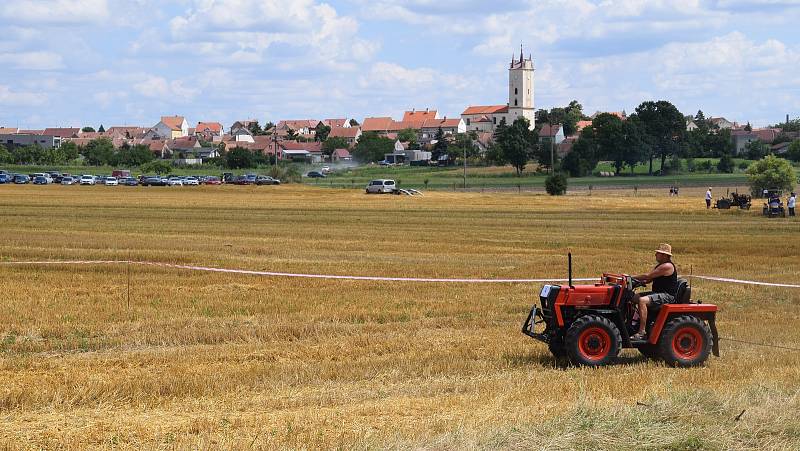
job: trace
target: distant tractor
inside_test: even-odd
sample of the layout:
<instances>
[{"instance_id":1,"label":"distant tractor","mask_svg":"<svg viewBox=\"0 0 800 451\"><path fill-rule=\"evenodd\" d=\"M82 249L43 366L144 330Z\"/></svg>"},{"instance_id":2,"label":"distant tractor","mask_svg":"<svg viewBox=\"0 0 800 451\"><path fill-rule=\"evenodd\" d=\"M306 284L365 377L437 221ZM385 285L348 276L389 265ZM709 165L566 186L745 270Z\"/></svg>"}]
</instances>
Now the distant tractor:
<instances>
[{"instance_id":1,"label":"distant tractor","mask_svg":"<svg viewBox=\"0 0 800 451\"><path fill-rule=\"evenodd\" d=\"M724 197L717 200L714 208L721 209L729 209L733 207L737 207L740 209L749 210L751 206L751 196L746 194L739 194L738 192L734 192L728 196L730 197Z\"/></svg>"},{"instance_id":2,"label":"distant tractor","mask_svg":"<svg viewBox=\"0 0 800 451\"><path fill-rule=\"evenodd\" d=\"M763 197L768 200L765 201L762 211L762 215L769 218L776 217L786 217L786 211L781 200L782 191L777 189L765 189L763 192Z\"/></svg>"},{"instance_id":3,"label":"distant tractor","mask_svg":"<svg viewBox=\"0 0 800 451\"><path fill-rule=\"evenodd\" d=\"M679 286L675 295L676 303L650 307L646 328L647 336L643 341L631 339L638 328L638 314L634 290L644 284L630 276L622 274L604 274L597 284L572 286L571 255L569 261L569 285L544 285L539 294L540 306L534 306L523 324L522 331L525 335L545 343L554 357L568 357L573 364L589 366L601 366L614 362L622 348L636 348L647 358L663 361L672 366L689 367L703 364L711 353L719 357L718 335L715 323L717 305L691 302L691 289L686 281L679 279Z\"/></svg>"}]
</instances>

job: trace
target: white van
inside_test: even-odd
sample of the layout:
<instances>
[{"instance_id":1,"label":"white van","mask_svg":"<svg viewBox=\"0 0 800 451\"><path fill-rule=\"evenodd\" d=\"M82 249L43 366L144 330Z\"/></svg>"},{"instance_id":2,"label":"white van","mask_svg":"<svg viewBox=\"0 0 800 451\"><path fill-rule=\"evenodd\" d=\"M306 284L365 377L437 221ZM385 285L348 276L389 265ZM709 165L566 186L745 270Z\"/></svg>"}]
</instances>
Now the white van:
<instances>
[{"instance_id":1,"label":"white van","mask_svg":"<svg viewBox=\"0 0 800 451\"><path fill-rule=\"evenodd\" d=\"M374 180L369 183L366 188L366 194L372 194L393 193L397 191L397 187L394 180L384 179L377 179L379 180Z\"/></svg>"}]
</instances>

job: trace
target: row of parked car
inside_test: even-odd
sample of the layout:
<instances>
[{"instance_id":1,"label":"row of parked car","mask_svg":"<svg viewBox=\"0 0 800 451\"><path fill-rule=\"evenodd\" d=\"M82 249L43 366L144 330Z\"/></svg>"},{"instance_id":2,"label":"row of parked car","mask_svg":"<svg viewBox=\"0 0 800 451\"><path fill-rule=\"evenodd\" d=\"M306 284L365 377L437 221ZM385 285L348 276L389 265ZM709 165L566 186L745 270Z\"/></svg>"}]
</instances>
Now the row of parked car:
<instances>
[{"instance_id":1,"label":"row of parked car","mask_svg":"<svg viewBox=\"0 0 800 451\"><path fill-rule=\"evenodd\" d=\"M239 185L280 185L280 180L269 176L253 174L235 176L231 173L226 173L221 177L205 175L191 176L183 176L171 175L167 176L153 175L142 175L138 177L132 177L128 171L115 171L115 175L75 175L53 171L41 173L27 174L18 174L0 170L0 184L12 183L17 184L27 184L31 183L45 185L50 184L73 185L138 186L183 186L220 185L224 183Z\"/></svg>"}]
</instances>

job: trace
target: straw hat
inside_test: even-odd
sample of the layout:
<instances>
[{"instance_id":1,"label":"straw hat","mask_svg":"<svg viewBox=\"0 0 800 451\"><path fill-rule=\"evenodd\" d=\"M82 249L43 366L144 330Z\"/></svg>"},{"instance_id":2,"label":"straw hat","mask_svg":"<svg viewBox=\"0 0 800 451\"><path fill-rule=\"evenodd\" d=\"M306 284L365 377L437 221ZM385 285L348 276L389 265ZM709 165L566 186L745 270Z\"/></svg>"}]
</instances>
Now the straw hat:
<instances>
[{"instance_id":1,"label":"straw hat","mask_svg":"<svg viewBox=\"0 0 800 451\"><path fill-rule=\"evenodd\" d=\"M661 243L658 249L654 252L661 253L667 255L672 256L672 250L671 245L665 243Z\"/></svg>"}]
</instances>

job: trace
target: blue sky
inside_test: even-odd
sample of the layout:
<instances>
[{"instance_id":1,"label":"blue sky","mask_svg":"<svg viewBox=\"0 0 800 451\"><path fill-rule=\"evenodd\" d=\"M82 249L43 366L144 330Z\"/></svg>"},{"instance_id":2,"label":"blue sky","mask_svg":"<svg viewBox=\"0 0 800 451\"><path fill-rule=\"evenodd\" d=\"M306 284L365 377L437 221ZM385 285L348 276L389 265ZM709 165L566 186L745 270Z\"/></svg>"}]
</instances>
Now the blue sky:
<instances>
[{"instance_id":1,"label":"blue sky","mask_svg":"<svg viewBox=\"0 0 800 451\"><path fill-rule=\"evenodd\" d=\"M182 114L190 121L220 121L227 127L235 120L254 117L262 122L287 119L400 115L404 109L436 108L442 116L456 116L469 105L506 103L507 64L522 42L535 61L535 104L538 109L564 105L576 98L588 112L632 110L643 100L667 99L688 115L700 109L709 114L761 126L800 116L800 0L503 0L329 0L4 0L0 6L0 62L0 126L39 128L47 126L154 125L161 115Z\"/></svg>"}]
</instances>

